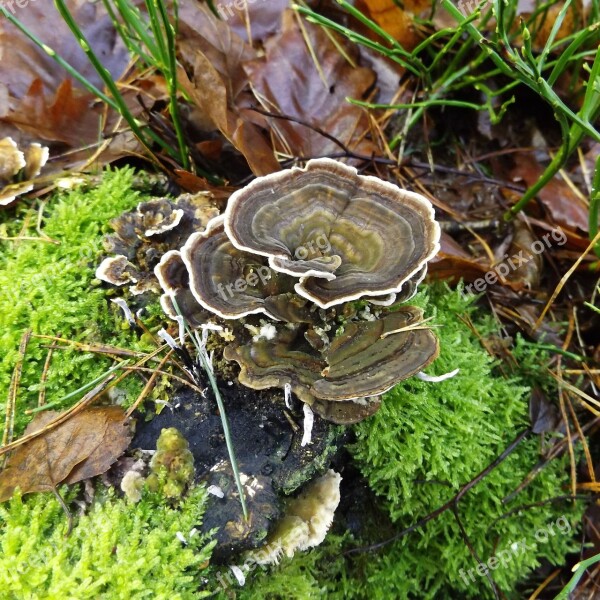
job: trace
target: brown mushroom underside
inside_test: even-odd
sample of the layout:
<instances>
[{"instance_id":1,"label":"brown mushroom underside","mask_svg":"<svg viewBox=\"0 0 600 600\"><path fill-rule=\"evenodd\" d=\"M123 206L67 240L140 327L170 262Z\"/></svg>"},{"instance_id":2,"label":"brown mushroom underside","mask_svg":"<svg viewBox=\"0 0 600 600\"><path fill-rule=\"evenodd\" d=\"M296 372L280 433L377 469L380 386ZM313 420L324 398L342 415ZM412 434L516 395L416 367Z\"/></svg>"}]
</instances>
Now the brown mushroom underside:
<instances>
[{"instance_id":1,"label":"brown mushroom underside","mask_svg":"<svg viewBox=\"0 0 600 600\"><path fill-rule=\"evenodd\" d=\"M283 388L287 382L300 399L310 404L316 399L339 402L378 395L388 390L399 381L418 373L436 358L439 350L437 338L429 329L421 324L423 313L418 307L404 306L373 321L347 323L344 330L332 340L328 348L320 354L304 342L302 337L296 332L282 330L273 341L262 339L238 346L230 346L225 349L224 357L228 360L235 360L241 368L240 382L254 389L274 387Z\"/></svg>"}]
</instances>

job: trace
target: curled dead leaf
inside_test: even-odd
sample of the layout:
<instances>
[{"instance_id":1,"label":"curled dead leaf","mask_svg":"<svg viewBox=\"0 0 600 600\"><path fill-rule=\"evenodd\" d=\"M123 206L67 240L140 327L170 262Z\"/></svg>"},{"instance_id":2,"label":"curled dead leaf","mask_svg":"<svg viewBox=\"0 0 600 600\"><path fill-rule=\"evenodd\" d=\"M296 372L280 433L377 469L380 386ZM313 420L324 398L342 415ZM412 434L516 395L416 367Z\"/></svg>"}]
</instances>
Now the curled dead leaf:
<instances>
[{"instance_id":1,"label":"curled dead leaf","mask_svg":"<svg viewBox=\"0 0 600 600\"><path fill-rule=\"evenodd\" d=\"M265 42L266 56L247 62L244 66L254 92L265 110L276 113L286 118L270 120L276 150L286 156L320 157L340 152L340 145L316 130L315 125L356 153L367 155L379 152L369 137L369 117L363 109L348 102L347 98L364 99L375 82L375 73L370 68L351 65L338 48L343 48L350 60L358 60L357 49L336 38L335 42L323 29L310 23L303 23L301 29L293 11L286 11L283 16L282 30Z\"/></svg>"},{"instance_id":2,"label":"curled dead leaf","mask_svg":"<svg viewBox=\"0 0 600 600\"><path fill-rule=\"evenodd\" d=\"M23 494L52 491L61 483L74 483L104 473L127 448L131 440L131 433L125 419L125 413L120 407L108 406L87 409L75 415L63 423L17 448L10 457L5 467L0 474L0 503L9 499L18 486ZM59 412L47 411L37 415L26 429L25 435L40 431L59 416Z\"/></svg>"}]
</instances>

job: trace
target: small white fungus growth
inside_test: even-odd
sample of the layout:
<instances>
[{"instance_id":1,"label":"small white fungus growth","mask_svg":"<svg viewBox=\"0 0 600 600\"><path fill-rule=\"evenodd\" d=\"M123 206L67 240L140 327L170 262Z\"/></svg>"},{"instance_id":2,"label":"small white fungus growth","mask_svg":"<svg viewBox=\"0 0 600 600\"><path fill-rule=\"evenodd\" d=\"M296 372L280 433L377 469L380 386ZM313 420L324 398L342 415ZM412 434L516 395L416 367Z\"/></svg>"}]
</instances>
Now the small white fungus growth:
<instances>
[{"instance_id":1,"label":"small white fungus growth","mask_svg":"<svg viewBox=\"0 0 600 600\"><path fill-rule=\"evenodd\" d=\"M224 498L224 493L222 489L218 486L216 485L210 485L207 489L208 493L215 496L219 498Z\"/></svg>"},{"instance_id":2,"label":"small white fungus growth","mask_svg":"<svg viewBox=\"0 0 600 600\"><path fill-rule=\"evenodd\" d=\"M176 534L175 533L177 539L182 543L186 545L187 545L187 542L184 536L181 532L177 531Z\"/></svg>"},{"instance_id":3,"label":"small white fungus growth","mask_svg":"<svg viewBox=\"0 0 600 600\"><path fill-rule=\"evenodd\" d=\"M125 300L120 298L110 300L122 309L122 310L126 319L131 325L135 325L135 320L134 316L132 312L128 306Z\"/></svg>"},{"instance_id":4,"label":"small white fungus growth","mask_svg":"<svg viewBox=\"0 0 600 600\"><path fill-rule=\"evenodd\" d=\"M301 443L302 447L312 443L312 431L314 420L314 415L309 405L305 403L303 404L304 416L304 430L303 437Z\"/></svg>"},{"instance_id":5,"label":"small white fungus growth","mask_svg":"<svg viewBox=\"0 0 600 600\"><path fill-rule=\"evenodd\" d=\"M284 386L284 396L286 407L291 410L292 406L291 405L291 385L287 382Z\"/></svg>"},{"instance_id":6,"label":"small white fungus growth","mask_svg":"<svg viewBox=\"0 0 600 600\"><path fill-rule=\"evenodd\" d=\"M257 341L261 339L271 340L275 338L277 331L275 326L271 324L263 324L257 334L253 337L253 341Z\"/></svg>"},{"instance_id":7,"label":"small white fungus growth","mask_svg":"<svg viewBox=\"0 0 600 600\"><path fill-rule=\"evenodd\" d=\"M358 313L358 316L362 319L368 321L373 321L377 320L377 317L373 314L371 312L370 306L367 305L362 311Z\"/></svg>"},{"instance_id":8,"label":"small white fungus growth","mask_svg":"<svg viewBox=\"0 0 600 600\"><path fill-rule=\"evenodd\" d=\"M179 315L178 314L175 318L179 326L179 342L182 348L185 344L185 322L183 316Z\"/></svg>"},{"instance_id":9,"label":"small white fungus growth","mask_svg":"<svg viewBox=\"0 0 600 600\"><path fill-rule=\"evenodd\" d=\"M243 586L245 583L245 577L242 571L238 566L233 565L229 567L233 573L237 580L240 586Z\"/></svg>"},{"instance_id":10,"label":"small white fungus growth","mask_svg":"<svg viewBox=\"0 0 600 600\"><path fill-rule=\"evenodd\" d=\"M440 382L453 377L458 373L460 369L458 368L450 372L439 376L431 376L426 374L422 372L417 373L416 376L419 379L426 382Z\"/></svg>"},{"instance_id":11,"label":"small white fungus growth","mask_svg":"<svg viewBox=\"0 0 600 600\"><path fill-rule=\"evenodd\" d=\"M138 471L130 470L123 477L120 487L130 501L136 503L140 501L142 497L142 491L144 482L144 478Z\"/></svg>"},{"instance_id":12,"label":"small white fungus growth","mask_svg":"<svg viewBox=\"0 0 600 600\"><path fill-rule=\"evenodd\" d=\"M162 328L158 331L157 336L165 342L166 342L169 347L174 350L178 350L179 348L175 341L169 333L163 328Z\"/></svg>"},{"instance_id":13,"label":"small white fungus growth","mask_svg":"<svg viewBox=\"0 0 600 600\"><path fill-rule=\"evenodd\" d=\"M68 190L73 189L78 186L86 183L85 179L81 177L63 177L65 178L60 178L54 181L55 184L58 188Z\"/></svg>"},{"instance_id":14,"label":"small white fungus growth","mask_svg":"<svg viewBox=\"0 0 600 600\"><path fill-rule=\"evenodd\" d=\"M208 322L210 323L202 324L200 325L200 329L208 331L208 330L213 331L224 331L223 327L219 325L212 323Z\"/></svg>"}]
</instances>

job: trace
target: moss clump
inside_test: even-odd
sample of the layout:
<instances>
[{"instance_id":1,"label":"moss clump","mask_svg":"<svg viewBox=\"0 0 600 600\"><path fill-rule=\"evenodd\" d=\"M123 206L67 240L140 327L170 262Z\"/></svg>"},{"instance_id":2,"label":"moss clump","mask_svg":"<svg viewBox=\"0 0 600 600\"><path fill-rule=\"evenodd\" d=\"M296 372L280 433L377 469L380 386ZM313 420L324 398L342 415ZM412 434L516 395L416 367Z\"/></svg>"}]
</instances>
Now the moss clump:
<instances>
[{"instance_id":1,"label":"moss clump","mask_svg":"<svg viewBox=\"0 0 600 600\"><path fill-rule=\"evenodd\" d=\"M78 519L70 535L65 537L65 515L55 498L47 495L35 495L24 501L18 494L7 504L0 505L0 588L3 600L21 600L25 598L45 598L50 599L75 598L79 600L105 598L153 598L169 600L200 598L208 593L201 591L203 571L206 567L213 544L200 534L190 535L191 531L200 525L207 497L204 487L196 487L177 510L164 505L156 495L147 495L136 505L115 497L113 490L102 491L89 512ZM185 537L186 545L178 537L178 532Z\"/></svg>"},{"instance_id":2,"label":"moss clump","mask_svg":"<svg viewBox=\"0 0 600 600\"><path fill-rule=\"evenodd\" d=\"M413 300L434 315L441 348L440 358L426 371L438 375L460 367L458 376L440 383L427 383L414 378L401 383L386 395L379 413L354 427L357 438L350 451L373 491L381 498L381 506L390 516L396 527L369 531L367 539L354 539L352 547L382 540L413 524L452 498L456 492L499 456L528 424L528 382L537 363L536 384L541 382L546 356L536 348L517 344L514 355L517 365L527 364L526 380L519 371L508 379L501 374L477 337L459 317L470 316L481 336L497 335L497 327L492 318L481 314L459 293L439 284L423 291ZM298 556L266 574L256 574L239 596L245 598L308 598L326 593L328 598L493 598L486 576L479 574L451 510L439 518L377 552L342 557L338 539L326 540L317 552ZM513 502L503 505L501 500L518 486L538 460L539 441L529 438L461 500L457 511L471 543L484 563L496 555L499 564L492 562L491 575L507 597L519 597L514 590L517 582L544 559L559 565L567 552L575 548L574 524L579 521L582 508L562 503L546 503L499 518L518 506L539 503L563 494L569 480L564 460L553 461ZM294 582L300 571L308 577L301 592L294 593Z\"/></svg>"},{"instance_id":3,"label":"moss clump","mask_svg":"<svg viewBox=\"0 0 600 600\"><path fill-rule=\"evenodd\" d=\"M192 482L195 472L193 455L189 449L189 443L175 427L163 428L157 442L157 449L150 463L151 472L146 481L149 490L163 494L166 498L177 499L181 497L188 486Z\"/></svg>"},{"instance_id":4,"label":"moss clump","mask_svg":"<svg viewBox=\"0 0 600 600\"><path fill-rule=\"evenodd\" d=\"M58 193L48 202L44 212L43 231L56 242L24 240L0 241L0 398L6 398L12 372L18 356L19 341L25 329L30 327L35 334L59 335L70 340L89 344L102 343L125 347L131 350L148 350L150 346L137 341L128 329L123 327L123 320L116 306L108 305L105 292L94 278L94 272L102 252L102 239L110 220L140 202L139 194L131 190L133 170L108 171L98 186L92 189ZM60 398L102 374L110 365L110 361L98 355L70 349L54 351L47 383L47 403L58 402L57 408L63 408ZM41 376L46 358L48 341L33 338L27 349L17 408L17 432L21 431L28 419L24 417L24 409L36 406ZM15 211L0 211L0 236L17 238L26 222L36 223L37 205L29 209L23 205ZM140 388L130 376L122 385L131 397ZM24 235L36 236L35 228L31 225ZM0 405L0 422L4 420L4 401Z\"/></svg>"}]
</instances>

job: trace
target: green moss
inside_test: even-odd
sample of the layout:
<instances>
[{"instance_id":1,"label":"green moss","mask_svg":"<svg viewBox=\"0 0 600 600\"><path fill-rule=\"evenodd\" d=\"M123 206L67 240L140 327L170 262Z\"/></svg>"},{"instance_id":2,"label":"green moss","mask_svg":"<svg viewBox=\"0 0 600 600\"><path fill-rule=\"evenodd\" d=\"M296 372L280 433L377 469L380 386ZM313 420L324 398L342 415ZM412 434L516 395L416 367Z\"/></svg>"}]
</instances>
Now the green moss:
<instances>
[{"instance_id":1,"label":"green moss","mask_svg":"<svg viewBox=\"0 0 600 600\"><path fill-rule=\"evenodd\" d=\"M204 487L196 487L177 510L161 504L155 495L148 495L135 505L115 497L113 490L102 491L88 514L78 518L71 534L65 538L66 518L60 506L52 496L36 495L24 501L17 494L8 504L0 505L0 587L2 599L46 598L50 600L72 598L79 600L105 598L146 598L170 600L204 597L202 578L212 546L205 537L198 534L190 536L190 531L200 525L207 497ZM178 531L186 538L187 546L177 538Z\"/></svg>"},{"instance_id":2,"label":"green moss","mask_svg":"<svg viewBox=\"0 0 600 600\"><path fill-rule=\"evenodd\" d=\"M151 491L158 492L170 499L179 499L193 479L195 473L194 464L194 458L189 448L188 442L176 428L163 428L157 442L157 449L150 463L151 473L145 482Z\"/></svg>"},{"instance_id":3,"label":"green moss","mask_svg":"<svg viewBox=\"0 0 600 600\"><path fill-rule=\"evenodd\" d=\"M133 349L146 349L125 326L116 306L108 304L105 292L94 278L94 272L102 252L102 238L110 220L139 202L139 195L131 190L133 170L108 171L97 188L58 193L48 203L44 210L43 231L57 243L26 240L0 242L0 397L6 399L12 371L17 360L19 341L25 329L31 327L35 334L55 335L90 344L103 342ZM110 361L97 354L73 350L55 350L47 383L47 402L59 401L58 407L62 409L61 398L102 374L110 365ZM32 338L27 351L17 405L17 432L25 425L24 409L36 406L43 366L46 358L48 341ZM37 205L28 210L24 206L16 211L0 211L0 235L7 237L18 236L25 221L36 222ZM140 387L131 376L123 385L130 399ZM35 227L31 224L24 235L36 237ZM0 422L4 420L4 402L0 406Z\"/></svg>"},{"instance_id":4,"label":"green moss","mask_svg":"<svg viewBox=\"0 0 600 600\"><path fill-rule=\"evenodd\" d=\"M240 600L304 600L328 598L341 593L342 585L337 584L346 578L342 554L347 536L338 536L330 534L324 544L308 552L297 552L293 559L283 557L278 565L272 567L250 564L246 574L247 582L242 589L227 572L220 573L218 589L220 598L232 597L232 589ZM348 586L345 598L354 598Z\"/></svg>"},{"instance_id":5,"label":"green moss","mask_svg":"<svg viewBox=\"0 0 600 600\"><path fill-rule=\"evenodd\" d=\"M459 292L439 286L433 289L429 312L433 311L441 342L440 357L428 371L438 375L460 367L457 377L438 383L429 383L414 379L408 380L387 394L379 414L356 427L358 440L352 451L372 489L381 496L390 515L399 528L407 527L446 502L465 484L496 459L528 424L529 389L521 374L503 377L492 359L482 348L480 342L459 317L474 312ZM508 548L509 556L492 571L493 579L507 594L543 557L559 565L568 550L573 547L571 526L579 517L580 509L562 505L548 505L519 512L506 519L496 520L518 505L540 502L562 494L568 478L563 461L556 461L549 467L511 503L503 504L501 500L518 486L538 460L539 442L530 438L521 444L501 465L469 492L459 505L459 515L474 549L484 562ZM448 511L441 517L395 544L377 561L364 561L365 578L374 597L395 594L432 598L448 589L457 590L466 597L481 597L491 594L486 578L476 574L471 578L467 573L478 566L465 543L452 512ZM539 374L547 362L543 353L524 346L516 349L516 365L526 361L531 369L535 351ZM492 318L478 315L475 322L479 335L488 336L498 333ZM543 539L543 533L562 515L566 516L563 529L544 542L535 538L536 533ZM527 551L512 552L511 545L525 540ZM426 302L426 294L421 294L417 302Z\"/></svg>"},{"instance_id":6,"label":"green moss","mask_svg":"<svg viewBox=\"0 0 600 600\"><path fill-rule=\"evenodd\" d=\"M204 489L197 486L176 510L163 505L158 495L147 494L137 505L116 497L114 490L99 494L88 514L76 519L72 534L65 539L66 519L57 502L50 494L35 494L23 501L18 497L0 507L0 592L2 599L51 598L149 598L172 599L201 597L202 575L211 551L202 535L189 536L189 532L200 525L206 502ZM108 171L97 188L55 194L44 210L43 232L59 243L25 240L0 242L0 399L0 422L4 421L5 404L11 375L18 357L19 340L27 327L40 334L54 335L87 344L108 344L132 350L151 350L152 344L136 338L125 324L119 309L108 302L106 292L93 277L102 252L102 237L109 229L109 221L138 203L141 197L131 190L133 170ZM72 350L55 350L47 382L47 401L62 409L77 399L61 402L62 398L105 372L112 362L102 355ZM17 403L16 432L21 431L29 419L23 410L36 406L48 341L32 338L27 349ZM0 212L0 236L16 237L27 220L35 224L37 205L29 209L22 206L15 211ZM126 405L135 399L141 388L139 380L131 376L120 385ZM189 541L187 546L176 538L178 531ZM25 235L36 236L35 228L30 226ZM151 318L159 313L151 307Z\"/></svg>"}]
</instances>

